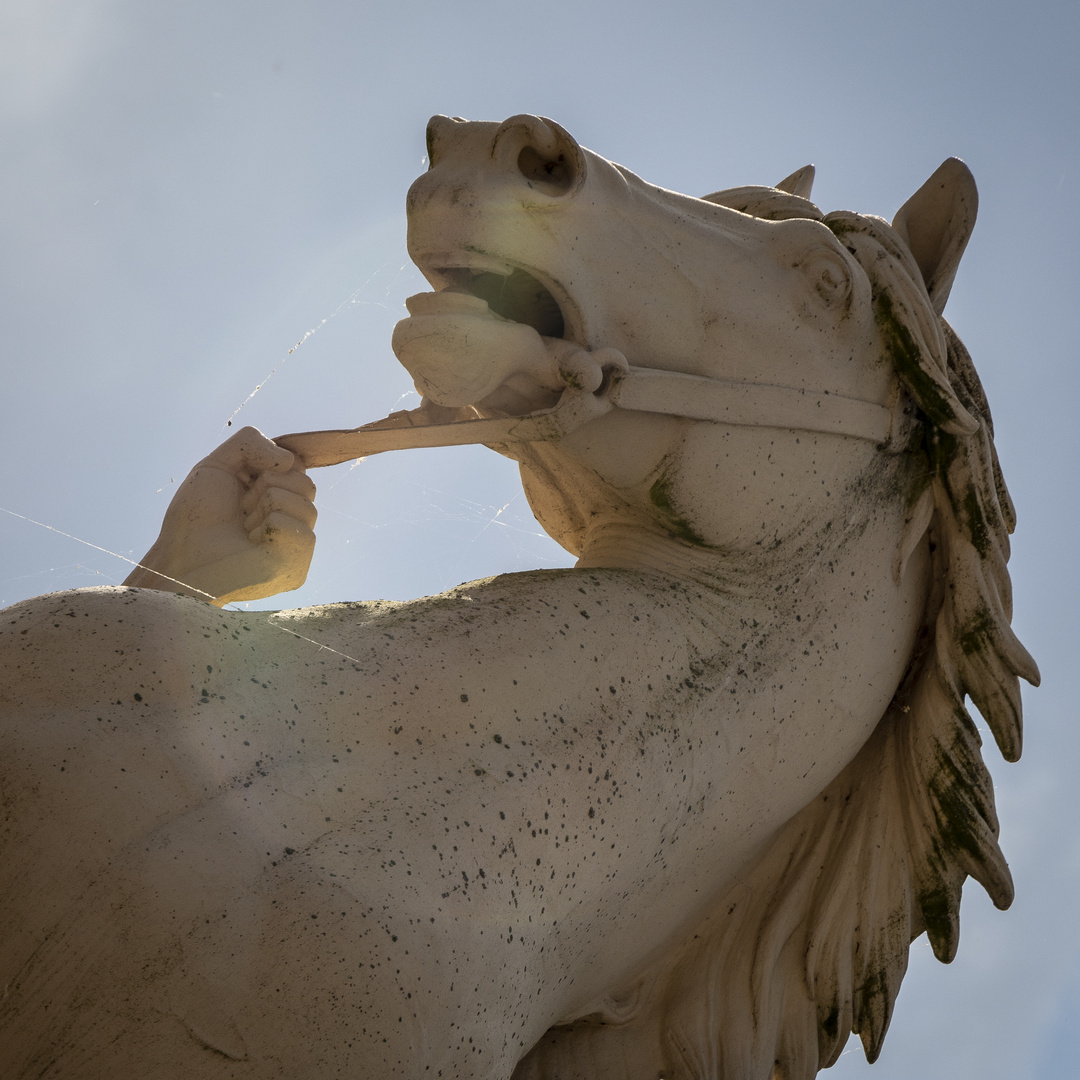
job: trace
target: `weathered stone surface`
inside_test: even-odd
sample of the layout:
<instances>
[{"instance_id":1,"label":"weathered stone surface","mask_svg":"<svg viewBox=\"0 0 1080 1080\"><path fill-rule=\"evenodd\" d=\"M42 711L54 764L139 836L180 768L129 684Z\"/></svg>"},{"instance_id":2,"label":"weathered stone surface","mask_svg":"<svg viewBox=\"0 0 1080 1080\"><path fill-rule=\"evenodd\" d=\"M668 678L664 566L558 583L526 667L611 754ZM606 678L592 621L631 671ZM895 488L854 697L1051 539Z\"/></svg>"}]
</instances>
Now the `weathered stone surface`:
<instances>
[{"instance_id":1,"label":"weathered stone surface","mask_svg":"<svg viewBox=\"0 0 1080 1080\"><path fill-rule=\"evenodd\" d=\"M989 413L969 356L940 315L975 217L976 187L962 162L947 161L888 225L882 219L819 211L808 199L813 172L696 199L657 189L580 146L554 122L521 115L498 125L432 120L429 170L410 190L410 252L436 291L412 298L393 345L426 397L422 408L349 432L298 433L273 442L246 428L199 464L176 495L157 543L124 588L83 590L30 600L0 615L0 971L0 1073L21 1078L495 1077L506 1078L808 1078L837 1058L851 1030L877 1055L913 938L925 930L942 960L955 952L960 885L973 874L1001 907L1012 899L987 774L963 698L970 693L1009 759L1019 756L1019 676L1036 682L1038 670L1009 629L1008 535L1014 518L993 450ZM297 587L314 549L312 467L401 446L481 441L520 461L526 493L546 530L580 558L576 569L501 576L410 603L336 605L267 615L212 607Z\"/></svg>"}]
</instances>

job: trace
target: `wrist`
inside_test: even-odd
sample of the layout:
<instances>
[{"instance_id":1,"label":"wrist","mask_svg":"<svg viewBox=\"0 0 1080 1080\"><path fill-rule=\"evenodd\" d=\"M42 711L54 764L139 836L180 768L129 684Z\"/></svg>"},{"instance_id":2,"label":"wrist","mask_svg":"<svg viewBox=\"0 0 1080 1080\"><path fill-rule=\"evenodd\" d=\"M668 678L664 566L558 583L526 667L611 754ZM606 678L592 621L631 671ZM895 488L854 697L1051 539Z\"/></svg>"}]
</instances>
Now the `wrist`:
<instances>
[{"instance_id":1,"label":"wrist","mask_svg":"<svg viewBox=\"0 0 1080 1080\"><path fill-rule=\"evenodd\" d=\"M183 569L175 566L161 551L159 545L155 543L124 581L123 584L130 587L151 589L179 594L200 599L206 602L217 603L216 596L200 588L189 580L192 575L186 574Z\"/></svg>"}]
</instances>

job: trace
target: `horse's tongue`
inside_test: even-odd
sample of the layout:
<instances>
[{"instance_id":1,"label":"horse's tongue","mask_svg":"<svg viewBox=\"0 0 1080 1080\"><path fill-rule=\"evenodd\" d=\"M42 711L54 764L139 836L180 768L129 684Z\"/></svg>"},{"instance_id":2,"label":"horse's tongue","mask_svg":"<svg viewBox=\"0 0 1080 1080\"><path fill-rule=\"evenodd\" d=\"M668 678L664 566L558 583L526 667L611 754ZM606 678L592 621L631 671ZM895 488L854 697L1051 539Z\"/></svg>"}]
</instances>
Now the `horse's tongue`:
<instances>
[{"instance_id":1,"label":"horse's tongue","mask_svg":"<svg viewBox=\"0 0 1080 1080\"><path fill-rule=\"evenodd\" d=\"M544 389L562 389L558 369L544 341L533 327L507 319L492 312L485 301L462 291L443 290L437 293L420 293L406 301L410 316L397 324L391 343L396 356L409 372L422 396L442 406L458 407L480 403L514 377L526 376Z\"/></svg>"}]
</instances>

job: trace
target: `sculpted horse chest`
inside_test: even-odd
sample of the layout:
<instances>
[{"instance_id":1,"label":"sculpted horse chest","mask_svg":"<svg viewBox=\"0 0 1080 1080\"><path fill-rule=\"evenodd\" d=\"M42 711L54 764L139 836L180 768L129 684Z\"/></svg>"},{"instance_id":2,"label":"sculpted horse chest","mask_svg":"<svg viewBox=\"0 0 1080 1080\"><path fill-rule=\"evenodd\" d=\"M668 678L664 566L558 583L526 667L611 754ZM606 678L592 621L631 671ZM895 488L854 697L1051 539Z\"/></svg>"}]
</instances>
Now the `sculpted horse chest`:
<instances>
[{"instance_id":1,"label":"sculpted horse chest","mask_svg":"<svg viewBox=\"0 0 1080 1080\"><path fill-rule=\"evenodd\" d=\"M412 298L393 345L424 395L421 408L357 429L266 438L247 428L194 468L130 587L54 594L4 612L0 786L3 819L0 1056L5 1076L226 1077L810 1077L837 1058L851 1030L877 1055L912 939L925 929L943 960L955 950L959 887L972 873L1004 907L1012 889L998 846L990 783L962 697L972 694L1008 757L1019 754L1019 677L1038 673L1008 627L1007 534L1013 523L975 370L940 314L975 215L975 188L962 164L948 161L893 221L818 211L805 169L774 188L741 188L697 200L658 189L582 148L554 122L518 116L500 125L432 120L429 170L410 190L410 252L435 290ZM579 558L576 569L501 576L406 604L348 604L268 614L215 609L300 584L314 545L309 469L400 446L483 442L520 461L525 489L544 528Z\"/></svg>"}]
</instances>

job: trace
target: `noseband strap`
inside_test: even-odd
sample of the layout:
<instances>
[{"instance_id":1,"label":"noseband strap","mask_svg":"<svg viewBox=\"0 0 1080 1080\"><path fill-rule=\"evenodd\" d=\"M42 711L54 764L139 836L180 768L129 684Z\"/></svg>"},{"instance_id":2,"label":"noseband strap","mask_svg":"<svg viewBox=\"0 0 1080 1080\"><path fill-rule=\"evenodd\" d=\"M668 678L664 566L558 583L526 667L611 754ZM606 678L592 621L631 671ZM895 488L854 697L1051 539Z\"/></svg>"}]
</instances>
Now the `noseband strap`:
<instances>
[{"instance_id":1,"label":"noseband strap","mask_svg":"<svg viewBox=\"0 0 1080 1080\"><path fill-rule=\"evenodd\" d=\"M471 444L502 445L555 441L616 409L664 415L743 427L764 427L842 435L884 444L891 438L894 410L883 404L826 392L813 392L779 385L730 381L651 368L631 367L626 371L613 371L597 393L588 393L567 389L554 407L521 416L463 419L433 424L422 408L397 413L358 428L287 434L273 441L296 454L308 468L327 466L391 450Z\"/></svg>"}]
</instances>

